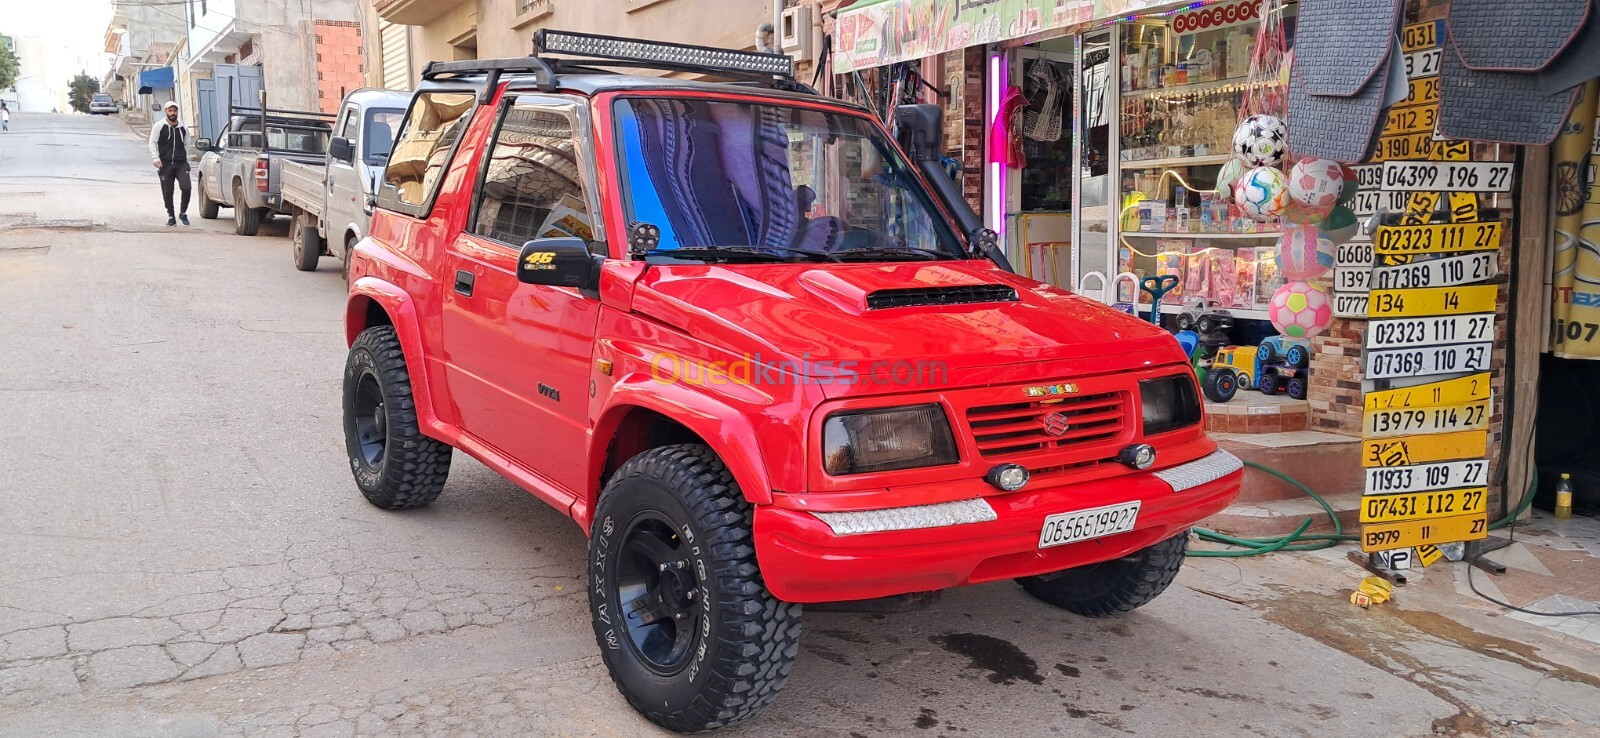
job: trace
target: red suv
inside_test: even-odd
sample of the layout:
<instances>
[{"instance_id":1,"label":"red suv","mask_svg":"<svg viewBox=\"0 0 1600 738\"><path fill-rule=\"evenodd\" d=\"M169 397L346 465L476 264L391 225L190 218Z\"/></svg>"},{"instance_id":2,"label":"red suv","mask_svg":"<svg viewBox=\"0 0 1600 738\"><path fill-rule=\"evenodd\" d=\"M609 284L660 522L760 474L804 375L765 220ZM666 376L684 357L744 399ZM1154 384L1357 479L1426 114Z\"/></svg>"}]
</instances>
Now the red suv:
<instances>
[{"instance_id":1,"label":"red suv","mask_svg":"<svg viewBox=\"0 0 1600 738\"><path fill-rule=\"evenodd\" d=\"M544 31L536 57L429 64L389 159L369 236L354 249L346 321L350 351L344 377L344 429L355 482L371 504L394 510L433 503L444 486L454 448L465 452L569 515L589 534L589 596L598 646L622 694L651 721L682 732L715 728L745 719L777 696L797 652L802 604L890 597L1009 578L1043 601L1089 617L1124 613L1156 597L1180 569L1190 526L1227 505L1238 492L1241 464L1205 436L1195 377L1173 337L1132 317L1014 273L940 165L938 107L897 108L898 142L867 109L817 95L792 79L784 56ZM596 68L636 66L727 78L721 83L611 74Z\"/></svg>"}]
</instances>

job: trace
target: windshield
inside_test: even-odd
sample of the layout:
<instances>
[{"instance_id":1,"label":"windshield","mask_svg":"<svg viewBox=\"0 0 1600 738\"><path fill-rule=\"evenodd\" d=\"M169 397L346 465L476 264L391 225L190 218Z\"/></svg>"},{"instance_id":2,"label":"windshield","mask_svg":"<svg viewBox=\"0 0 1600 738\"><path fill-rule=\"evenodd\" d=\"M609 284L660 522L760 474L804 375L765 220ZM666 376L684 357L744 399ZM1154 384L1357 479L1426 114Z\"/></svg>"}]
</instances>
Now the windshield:
<instances>
[{"instance_id":1,"label":"windshield","mask_svg":"<svg viewBox=\"0 0 1600 738\"><path fill-rule=\"evenodd\" d=\"M616 101L615 115L626 215L630 224L647 223L660 229L660 243L651 254L689 259L691 250L740 250L744 260L842 260L853 255L874 260L964 258L962 246L906 163L868 119L777 105L685 99L625 98Z\"/></svg>"},{"instance_id":2,"label":"windshield","mask_svg":"<svg viewBox=\"0 0 1600 738\"><path fill-rule=\"evenodd\" d=\"M395 132L404 118L405 111L401 109L371 109L366 113L365 128L366 149L364 158L369 166L383 166L392 150Z\"/></svg>"}]
</instances>

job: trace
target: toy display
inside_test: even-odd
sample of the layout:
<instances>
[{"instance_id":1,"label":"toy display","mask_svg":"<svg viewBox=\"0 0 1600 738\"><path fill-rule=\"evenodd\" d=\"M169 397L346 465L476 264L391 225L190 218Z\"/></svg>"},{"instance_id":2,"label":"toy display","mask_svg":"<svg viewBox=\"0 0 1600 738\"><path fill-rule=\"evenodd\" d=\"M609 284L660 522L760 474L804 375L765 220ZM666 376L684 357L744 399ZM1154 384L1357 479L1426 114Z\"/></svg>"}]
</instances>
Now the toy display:
<instances>
[{"instance_id":1,"label":"toy display","mask_svg":"<svg viewBox=\"0 0 1600 738\"><path fill-rule=\"evenodd\" d=\"M1279 288L1273 296L1269 309L1269 319L1278 331L1287 337L1308 339L1322 333L1332 321L1332 304L1326 292L1313 284L1303 281L1292 281Z\"/></svg>"},{"instance_id":2,"label":"toy display","mask_svg":"<svg viewBox=\"0 0 1600 738\"><path fill-rule=\"evenodd\" d=\"M1287 145L1287 128L1280 118L1269 115L1251 115L1238 126L1233 137L1233 151L1247 167L1276 167L1281 164Z\"/></svg>"},{"instance_id":3,"label":"toy display","mask_svg":"<svg viewBox=\"0 0 1600 738\"><path fill-rule=\"evenodd\" d=\"M1245 173L1235 186L1234 197L1244 215L1256 221L1267 221L1282 214L1289 202L1286 179L1281 171L1271 167L1259 166Z\"/></svg>"},{"instance_id":4,"label":"toy display","mask_svg":"<svg viewBox=\"0 0 1600 738\"><path fill-rule=\"evenodd\" d=\"M1309 341L1288 339L1281 336L1274 336L1263 340L1256 350L1255 368L1256 374L1255 389L1267 395L1274 395L1280 392L1287 394L1291 399L1304 400L1308 393L1308 372L1310 353Z\"/></svg>"},{"instance_id":5,"label":"toy display","mask_svg":"<svg viewBox=\"0 0 1600 738\"><path fill-rule=\"evenodd\" d=\"M1291 198L1309 210L1325 214L1338 203L1344 187L1343 165L1333 160L1306 157L1294 165L1288 177L1288 190Z\"/></svg>"},{"instance_id":6,"label":"toy display","mask_svg":"<svg viewBox=\"0 0 1600 738\"><path fill-rule=\"evenodd\" d=\"M1332 241L1322 235L1315 226L1299 226L1286 231L1279 237L1276 258L1277 267L1286 279L1293 281L1305 281L1317 278L1328 272L1334 265L1335 247Z\"/></svg>"},{"instance_id":7,"label":"toy display","mask_svg":"<svg viewBox=\"0 0 1600 738\"><path fill-rule=\"evenodd\" d=\"M1160 307L1162 298L1167 294L1177 289L1179 284L1179 279L1176 275L1168 274L1167 275L1143 277L1140 288L1152 297L1150 321L1159 326L1161 322L1161 316Z\"/></svg>"}]
</instances>

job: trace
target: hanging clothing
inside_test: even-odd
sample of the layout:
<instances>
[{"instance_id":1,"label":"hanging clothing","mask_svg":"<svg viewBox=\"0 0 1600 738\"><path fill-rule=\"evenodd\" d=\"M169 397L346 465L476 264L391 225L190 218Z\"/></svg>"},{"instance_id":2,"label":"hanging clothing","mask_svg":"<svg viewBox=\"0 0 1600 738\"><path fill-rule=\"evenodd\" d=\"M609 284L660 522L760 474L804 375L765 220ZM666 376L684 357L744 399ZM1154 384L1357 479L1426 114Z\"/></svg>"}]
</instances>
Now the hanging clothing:
<instances>
[{"instance_id":1,"label":"hanging clothing","mask_svg":"<svg viewBox=\"0 0 1600 738\"><path fill-rule=\"evenodd\" d=\"M1023 168L1026 164L1022 136L1024 124L1023 115L1028 101L1019 87L1012 85L1007 89L995 118L991 125L989 152L990 161L1002 163L1015 168Z\"/></svg>"},{"instance_id":2,"label":"hanging clothing","mask_svg":"<svg viewBox=\"0 0 1600 738\"><path fill-rule=\"evenodd\" d=\"M1024 75L1025 93L1029 101L1025 122L1025 135L1030 139L1042 142L1054 142L1060 140L1064 129L1065 110L1070 91L1069 80L1056 64L1043 58L1029 61Z\"/></svg>"}]
</instances>

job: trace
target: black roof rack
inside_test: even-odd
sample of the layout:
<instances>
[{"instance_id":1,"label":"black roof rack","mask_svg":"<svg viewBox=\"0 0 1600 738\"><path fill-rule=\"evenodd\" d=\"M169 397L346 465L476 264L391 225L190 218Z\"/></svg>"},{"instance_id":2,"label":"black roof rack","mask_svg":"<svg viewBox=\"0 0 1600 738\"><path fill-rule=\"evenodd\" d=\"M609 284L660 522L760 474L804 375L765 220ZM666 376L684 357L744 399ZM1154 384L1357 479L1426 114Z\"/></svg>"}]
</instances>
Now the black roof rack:
<instances>
[{"instance_id":1,"label":"black roof rack","mask_svg":"<svg viewBox=\"0 0 1600 738\"><path fill-rule=\"evenodd\" d=\"M428 62L421 75L424 81L483 76L479 95L480 103L490 100L502 74L533 74L540 90L554 91L558 74L615 74L597 67L650 69L712 75L747 84L753 83L788 91L816 94L815 90L793 78L793 60L785 55L542 29L535 34L536 55L518 58Z\"/></svg>"}]
</instances>

